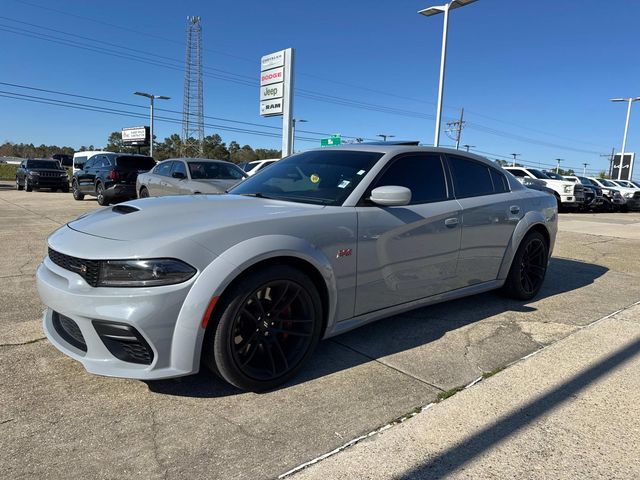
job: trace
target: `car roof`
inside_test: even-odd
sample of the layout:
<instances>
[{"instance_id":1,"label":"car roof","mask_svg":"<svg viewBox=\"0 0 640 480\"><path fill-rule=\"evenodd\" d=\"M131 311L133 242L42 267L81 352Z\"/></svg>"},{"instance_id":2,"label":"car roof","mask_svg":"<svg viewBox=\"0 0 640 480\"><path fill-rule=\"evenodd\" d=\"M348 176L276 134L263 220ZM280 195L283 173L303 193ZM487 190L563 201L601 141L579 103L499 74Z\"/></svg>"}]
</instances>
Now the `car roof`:
<instances>
[{"instance_id":1,"label":"car roof","mask_svg":"<svg viewBox=\"0 0 640 480\"><path fill-rule=\"evenodd\" d=\"M440 147L420 146L367 144L349 144L332 147L320 147L312 150L316 151L345 150L354 151L358 151L375 152L392 155L404 153L413 153L417 152L424 153L439 153L443 154L456 155L476 160L487 164L493 167L500 167L495 162L485 157L469 152L448 148Z\"/></svg>"},{"instance_id":2,"label":"car roof","mask_svg":"<svg viewBox=\"0 0 640 480\"><path fill-rule=\"evenodd\" d=\"M179 157L177 158L168 158L164 160L163 160L159 163L170 161L196 161L201 162L218 163L222 163L236 165L232 162L230 162L226 160L214 159L201 158L193 157Z\"/></svg>"}]
</instances>

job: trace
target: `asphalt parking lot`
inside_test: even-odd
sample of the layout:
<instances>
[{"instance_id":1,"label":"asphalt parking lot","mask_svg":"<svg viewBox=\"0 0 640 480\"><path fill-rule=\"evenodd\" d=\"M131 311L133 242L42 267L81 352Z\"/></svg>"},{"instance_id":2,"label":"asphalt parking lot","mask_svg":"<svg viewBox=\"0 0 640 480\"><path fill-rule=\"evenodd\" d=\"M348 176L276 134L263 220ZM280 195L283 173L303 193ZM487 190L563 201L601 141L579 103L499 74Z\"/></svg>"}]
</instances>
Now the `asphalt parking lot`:
<instances>
[{"instance_id":1,"label":"asphalt parking lot","mask_svg":"<svg viewBox=\"0 0 640 480\"><path fill-rule=\"evenodd\" d=\"M302 375L282 389L263 394L241 393L207 373L168 381L146 382L98 377L86 373L80 364L61 354L44 339L40 325L41 305L35 288L34 273L46 250L46 238L52 230L86 211L97 208L96 200L74 201L71 194L15 191L11 182L0 182L0 470L5 478L273 478L435 400L437 396L505 366L605 316L640 300L640 214L562 214L554 255L540 296L533 302L521 303L490 293L425 308L392 317L322 343Z\"/></svg>"}]
</instances>

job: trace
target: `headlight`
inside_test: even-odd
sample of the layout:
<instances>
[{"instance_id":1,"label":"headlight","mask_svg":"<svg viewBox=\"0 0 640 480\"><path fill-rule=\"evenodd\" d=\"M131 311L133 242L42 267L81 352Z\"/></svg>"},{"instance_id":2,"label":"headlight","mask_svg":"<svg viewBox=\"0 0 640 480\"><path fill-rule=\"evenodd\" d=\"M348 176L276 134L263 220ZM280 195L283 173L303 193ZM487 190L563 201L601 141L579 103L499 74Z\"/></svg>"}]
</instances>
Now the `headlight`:
<instances>
[{"instance_id":1,"label":"headlight","mask_svg":"<svg viewBox=\"0 0 640 480\"><path fill-rule=\"evenodd\" d=\"M191 278L197 272L194 268L183 262L173 259L150 259L146 260L110 260L101 262L99 278L97 286L118 287L136 287L170 285L183 282Z\"/></svg>"},{"instance_id":2,"label":"headlight","mask_svg":"<svg viewBox=\"0 0 640 480\"><path fill-rule=\"evenodd\" d=\"M573 190L573 186L571 185L565 185L564 188L564 193L571 193Z\"/></svg>"},{"instance_id":3,"label":"headlight","mask_svg":"<svg viewBox=\"0 0 640 480\"><path fill-rule=\"evenodd\" d=\"M61 172L60 175L60 177L64 178L69 176L68 175L66 172Z\"/></svg>"},{"instance_id":4,"label":"headlight","mask_svg":"<svg viewBox=\"0 0 640 480\"><path fill-rule=\"evenodd\" d=\"M39 174L39 172L33 171L29 171L28 174L32 176L38 176Z\"/></svg>"},{"instance_id":5,"label":"headlight","mask_svg":"<svg viewBox=\"0 0 640 480\"><path fill-rule=\"evenodd\" d=\"M627 198L632 198L634 194L633 192L628 192L624 194L624 197Z\"/></svg>"}]
</instances>

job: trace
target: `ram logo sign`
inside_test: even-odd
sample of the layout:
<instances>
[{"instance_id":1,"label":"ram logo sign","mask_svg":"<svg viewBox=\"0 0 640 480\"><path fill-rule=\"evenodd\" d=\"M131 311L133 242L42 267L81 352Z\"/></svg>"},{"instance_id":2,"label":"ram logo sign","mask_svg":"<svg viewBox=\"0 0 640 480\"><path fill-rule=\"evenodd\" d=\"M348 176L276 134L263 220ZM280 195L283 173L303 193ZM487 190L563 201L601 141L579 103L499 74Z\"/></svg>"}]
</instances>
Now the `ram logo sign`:
<instances>
[{"instance_id":1,"label":"ram logo sign","mask_svg":"<svg viewBox=\"0 0 640 480\"><path fill-rule=\"evenodd\" d=\"M270 100L264 101L260 103L260 114L263 116L277 115L281 115L283 111L283 99L276 99L274 100Z\"/></svg>"}]
</instances>

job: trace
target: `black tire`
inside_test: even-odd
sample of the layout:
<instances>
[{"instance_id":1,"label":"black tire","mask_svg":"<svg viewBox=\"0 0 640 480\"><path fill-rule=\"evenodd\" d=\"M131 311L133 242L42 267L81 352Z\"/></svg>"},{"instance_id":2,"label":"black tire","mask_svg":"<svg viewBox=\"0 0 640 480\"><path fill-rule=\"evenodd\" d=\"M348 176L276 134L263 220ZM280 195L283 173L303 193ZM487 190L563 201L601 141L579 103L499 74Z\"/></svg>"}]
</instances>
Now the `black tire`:
<instances>
[{"instance_id":1,"label":"black tire","mask_svg":"<svg viewBox=\"0 0 640 480\"><path fill-rule=\"evenodd\" d=\"M68 185L61 187L61 191L64 193L69 193L70 189L69 191L69 187Z\"/></svg>"},{"instance_id":2,"label":"black tire","mask_svg":"<svg viewBox=\"0 0 640 480\"><path fill-rule=\"evenodd\" d=\"M29 181L29 180L25 178L25 182L24 180L25 185L25 189L27 192L31 192L33 191L33 187Z\"/></svg>"},{"instance_id":3,"label":"black tire","mask_svg":"<svg viewBox=\"0 0 640 480\"><path fill-rule=\"evenodd\" d=\"M75 178L72 182L72 190L73 198L78 201L82 201L84 198L84 194L80 192L79 186Z\"/></svg>"},{"instance_id":4,"label":"black tire","mask_svg":"<svg viewBox=\"0 0 640 480\"><path fill-rule=\"evenodd\" d=\"M531 231L522 240L514 257L507 279L503 288L504 292L510 297L519 300L529 300L536 296L542 286L546 273L548 261L548 247L545 237L540 233L536 231Z\"/></svg>"},{"instance_id":5,"label":"black tire","mask_svg":"<svg viewBox=\"0 0 640 480\"><path fill-rule=\"evenodd\" d=\"M97 182L95 188L95 192L97 199L98 204L102 206L108 206L110 202L109 201L105 196L104 193L104 187L102 183L101 182Z\"/></svg>"},{"instance_id":6,"label":"black tire","mask_svg":"<svg viewBox=\"0 0 640 480\"><path fill-rule=\"evenodd\" d=\"M147 198L150 196L149 193L148 189L146 187L142 187L139 194L140 196L140 198Z\"/></svg>"},{"instance_id":7,"label":"black tire","mask_svg":"<svg viewBox=\"0 0 640 480\"><path fill-rule=\"evenodd\" d=\"M22 190L24 189L24 185L20 185L19 180L16 176L16 189L21 191Z\"/></svg>"},{"instance_id":8,"label":"black tire","mask_svg":"<svg viewBox=\"0 0 640 480\"><path fill-rule=\"evenodd\" d=\"M243 390L260 391L272 389L286 382L295 375L311 356L320 338L322 327L322 308L320 296L313 282L301 271L285 265L269 267L248 275L230 287L217 304L208 325L203 347L203 363L212 371L233 385Z\"/></svg>"}]
</instances>

